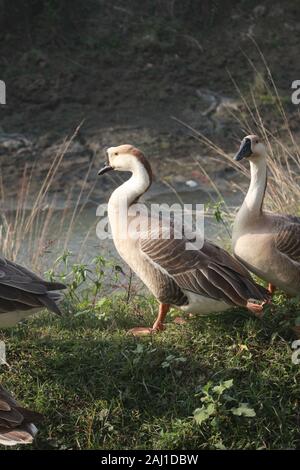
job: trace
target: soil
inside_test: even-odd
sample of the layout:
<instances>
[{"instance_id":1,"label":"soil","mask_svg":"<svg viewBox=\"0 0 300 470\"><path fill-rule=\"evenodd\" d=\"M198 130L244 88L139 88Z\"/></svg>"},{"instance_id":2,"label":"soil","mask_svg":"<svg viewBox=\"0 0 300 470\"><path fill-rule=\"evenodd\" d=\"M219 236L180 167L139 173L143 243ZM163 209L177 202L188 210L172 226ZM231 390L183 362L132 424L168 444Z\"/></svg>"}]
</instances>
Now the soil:
<instances>
[{"instance_id":1,"label":"soil","mask_svg":"<svg viewBox=\"0 0 300 470\"><path fill-rule=\"evenodd\" d=\"M279 126L276 115L267 101L259 79L259 71L268 80L268 74L254 42L258 44L267 61L292 123L296 138L300 130L298 110L290 101L292 81L300 78L299 46L300 32L300 12L296 1L275 2L269 1L216 1L210 2L188 1L183 3L174 1L137 2L133 1L98 2L82 15L76 16L77 1L70 26L51 18L47 9L27 12L22 22L22 10L16 9L17 21L4 14L6 2L0 2L4 13L0 35L0 78L7 83L7 104L0 107L0 156L4 189L7 198L16 198L25 166L28 173L35 168L30 190L34 194L48 170L56 154L62 151L64 139L71 136L79 124L80 128L51 184L51 191L59 193L64 200L73 187L75 200L80 190L87 196L92 185L96 185L97 191L89 196L93 199L105 193L111 184L109 178L98 184L97 174L104 146L131 143L141 148L150 159L158 180L165 179L172 185L194 179L199 186L208 186L207 178L194 162L199 159L212 178L225 185L227 176L234 177L223 162L217 165L209 156L213 154L195 138L195 134L173 118L177 118L222 146L225 150L234 152L244 131L231 115L233 111L244 113L244 107L232 79L244 93L249 94L250 86L263 108L268 125ZM91 171L86 183L82 181L90 164Z\"/></svg>"}]
</instances>

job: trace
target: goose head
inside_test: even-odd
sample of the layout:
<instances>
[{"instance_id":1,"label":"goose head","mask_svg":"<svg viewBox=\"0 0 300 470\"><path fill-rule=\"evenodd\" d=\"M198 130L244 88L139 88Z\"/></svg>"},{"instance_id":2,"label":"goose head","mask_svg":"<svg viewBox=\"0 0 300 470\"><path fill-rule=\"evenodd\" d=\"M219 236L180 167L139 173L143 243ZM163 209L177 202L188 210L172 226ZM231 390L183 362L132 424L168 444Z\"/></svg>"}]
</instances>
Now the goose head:
<instances>
[{"instance_id":1,"label":"goose head","mask_svg":"<svg viewBox=\"0 0 300 470\"><path fill-rule=\"evenodd\" d=\"M238 152L233 159L236 161L240 161L245 158L255 161L255 159L260 158L266 158L266 148L264 144L261 140L257 135L247 135L242 141Z\"/></svg>"},{"instance_id":2,"label":"goose head","mask_svg":"<svg viewBox=\"0 0 300 470\"><path fill-rule=\"evenodd\" d=\"M149 163L146 159L144 155L140 150L133 146L128 144L124 144L119 146L107 148L105 152L106 154L106 162L104 166L97 174L102 175L108 172L113 170L131 172L133 173L139 168L145 167L144 168L148 174L150 181L152 177L151 167Z\"/></svg>"}]
</instances>

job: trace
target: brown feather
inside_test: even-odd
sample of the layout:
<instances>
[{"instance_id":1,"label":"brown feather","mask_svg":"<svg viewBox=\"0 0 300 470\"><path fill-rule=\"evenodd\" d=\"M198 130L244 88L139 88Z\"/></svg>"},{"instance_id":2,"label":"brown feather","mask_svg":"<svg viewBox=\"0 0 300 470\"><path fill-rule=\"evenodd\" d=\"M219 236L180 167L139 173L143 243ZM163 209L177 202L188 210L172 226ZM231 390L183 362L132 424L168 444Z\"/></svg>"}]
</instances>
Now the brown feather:
<instances>
[{"instance_id":1,"label":"brown feather","mask_svg":"<svg viewBox=\"0 0 300 470\"><path fill-rule=\"evenodd\" d=\"M11 394L0 385L0 443L6 445L27 444L32 442L35 434L35 429L31 424L35 422L41 421L42 417L40 414L32 411L20 406L17 401L13 398Z\"/></svg>"},{"instance_id":2,"label":"brown feather","mask_svg":"<svg viewBox=\"0 0 300 470\"><path fill-rule=\"evenodd\" d=\"M45 307L57 314L61 313L56 303L59 298L58 294L53 292L55 289L60 290L65 288L64 284L47 282L26 268L0 257L0 327L1 325L1 313L6 313L16 311L26 311L32 309Z\"/></svg>"},{"instance_id":3,"label":"brown feather","mask_svg":"<svg viewBox=\"0 0 300 470\"><path fill-rule=\"evenodd\" d=\"M185 290L217 300L223 300L232 305L236 305L245 306L250 297L259 300L266 300L268 296L266 289L256 284L252 279L248 271L235 259L224 250L210 242L206 240L203 246L200 250L186 250L185 244L189 241L185 238L180 239L174 238L175 234L174 229L171 233L171 240L153 238L153 232L149 232L149 237L140 238L140 249L151 261L157 265L160 276L170 278L176 283L178 289ZM175 305L173 299L169 298L169 303ZM152 276L157 276L154 268ZM159 267L164 269L159 272Z\"/></svg>"}]
</instances>

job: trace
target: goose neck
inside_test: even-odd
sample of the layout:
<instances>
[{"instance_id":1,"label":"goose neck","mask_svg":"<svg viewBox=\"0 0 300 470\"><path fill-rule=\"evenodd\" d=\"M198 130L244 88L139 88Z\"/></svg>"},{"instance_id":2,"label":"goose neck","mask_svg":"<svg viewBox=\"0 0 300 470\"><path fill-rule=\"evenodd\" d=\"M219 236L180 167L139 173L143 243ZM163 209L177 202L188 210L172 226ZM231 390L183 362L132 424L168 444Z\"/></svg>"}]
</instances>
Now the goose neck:
<instances>
[{"instance_id":1,"label":"goose neck","mask_svg":"<svg viewBox=\"0 0 300 470\"><path fill-rule=\"evenodd\" d=\"M147 190L151 184L151 176L143 164L137 161L132 169L132 173L131 177L115 190L111 196L108 203L108 215L114 233L114 226L117 231L121 230L122 220L124 221L124 217L128 219L128 211L131 206L138 201L138 200ZM118 219L118 224L115 223Z\"/></svg>"},{"instance_id":2,"label":"goose neck","mask_svg":"<svg viewBox=\"0 0 300 470\"><path fill-rule=\"evenodd\" d=\"M267 169L266 158L258 158L254 161L250 161L250 167L251 179L248 191L243 204L242 209L254 215L259 215L262 211L262 207L266 188L267 180Z\"/></svg>"}]
</instances>

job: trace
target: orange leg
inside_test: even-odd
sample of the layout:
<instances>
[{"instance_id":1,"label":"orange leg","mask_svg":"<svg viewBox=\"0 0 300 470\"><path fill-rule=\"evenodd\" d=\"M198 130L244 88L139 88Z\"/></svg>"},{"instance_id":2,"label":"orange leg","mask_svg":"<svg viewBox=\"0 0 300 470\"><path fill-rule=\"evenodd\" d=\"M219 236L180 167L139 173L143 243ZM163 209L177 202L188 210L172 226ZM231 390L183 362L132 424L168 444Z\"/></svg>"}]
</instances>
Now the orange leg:
<instances>
[{"instance_id":1,"label":"orange leg","mask_svg":"<svg viewBox=\"0 0 300 470\"><path fill-rule=\"evenodd\" d=\"M269 283L268 286L268 290L271 295L272 295L274 294L276 290L276 286L271 283Z\"/></svg>"},{"instance_id":2,"label":"orange leg","mask_svg":"<svg viewBox=\"0 0 300 470\"><path fill-rule=\"evenodd\" d=\"M256 316L256 317L261 318L263 317L263 308L265 304L270 303L269 301L265 301L260 304L257 304L253 302L248 301L246 306L248 310Z\"/></svg>"},{"instance_id":3,"label":"orange leg","mask_svg":"<svg viewBox=\"0 0 300 470\"><path fill-rule=\"evenodd\" d=\"M159 312L157 317L152 327L139 327L133 328L128 331L129 334L133 334L135 336L140 336L149 335L163 330L164 328L164 321L167 314L170 308L170 304L162 304L162 302L159 306Z\"/></svg>"}]
</instances>

